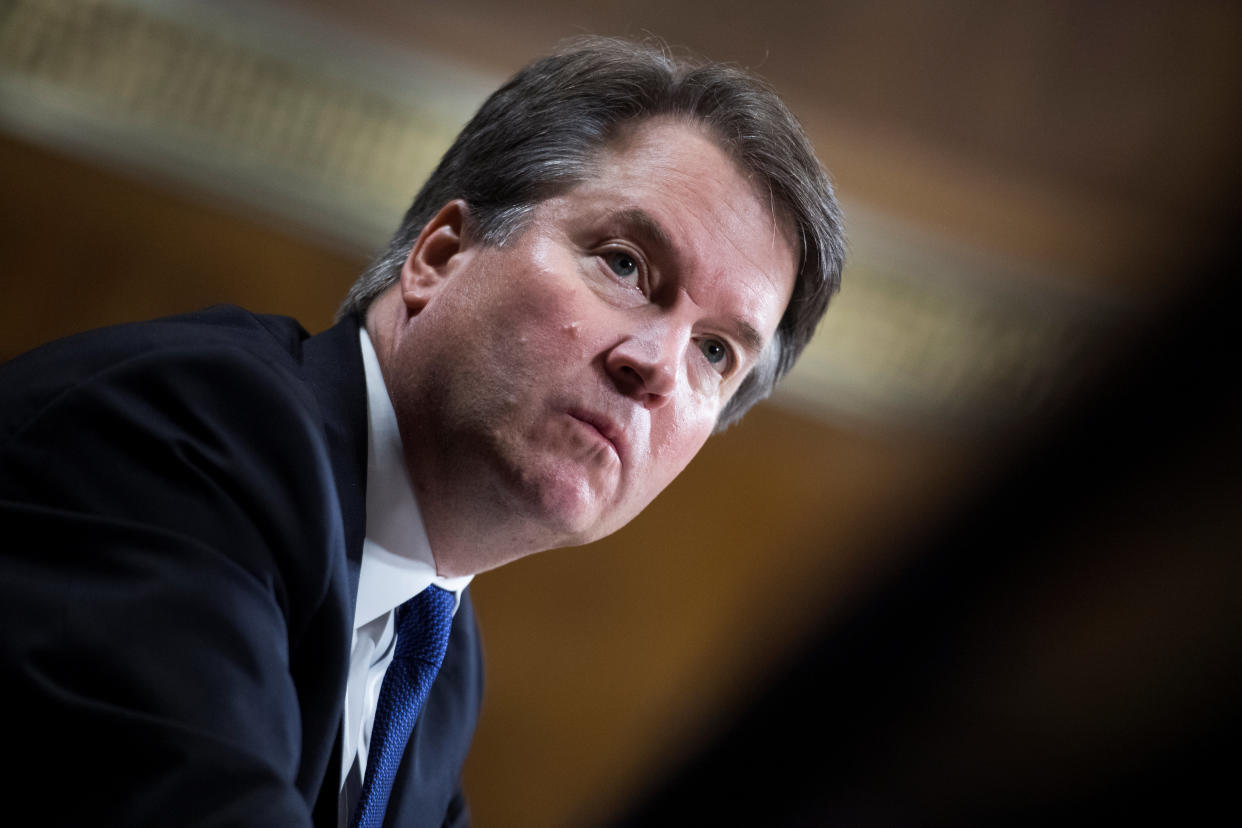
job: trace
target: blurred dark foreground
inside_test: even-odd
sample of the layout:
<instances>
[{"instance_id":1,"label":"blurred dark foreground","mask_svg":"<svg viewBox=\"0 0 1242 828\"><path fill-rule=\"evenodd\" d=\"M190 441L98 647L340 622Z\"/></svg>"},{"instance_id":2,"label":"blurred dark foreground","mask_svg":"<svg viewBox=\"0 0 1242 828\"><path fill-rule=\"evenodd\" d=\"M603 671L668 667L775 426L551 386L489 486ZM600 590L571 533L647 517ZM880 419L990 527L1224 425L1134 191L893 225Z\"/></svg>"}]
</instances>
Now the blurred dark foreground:
<instances>
[{"instance_id":1,"label":"blurred dark foreground","mask_svg":"<svg viewBox=\"0 0 1242 828\"><path fill-rule=\"evenodd\" d=\"M1120 824L1142 818L1185 824L1239 824L1238 785L1242 739L1242 380L1239 369L1242 287L1233 250L1187 267L1186 291L1151 321L1057 421L1046 423L987 491L915 544L911 564L831 623L766 691L659 787L610 824L614 826L703 825L791 826Z\"/></svg>"}]
</instances>

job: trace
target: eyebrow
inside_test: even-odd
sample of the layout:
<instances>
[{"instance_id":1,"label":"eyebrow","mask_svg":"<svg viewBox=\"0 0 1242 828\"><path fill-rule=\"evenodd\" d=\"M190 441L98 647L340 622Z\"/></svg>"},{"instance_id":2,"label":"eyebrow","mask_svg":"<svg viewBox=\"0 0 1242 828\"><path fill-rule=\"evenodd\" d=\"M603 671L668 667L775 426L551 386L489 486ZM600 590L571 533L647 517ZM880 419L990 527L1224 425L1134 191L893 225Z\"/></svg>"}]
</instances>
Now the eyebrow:
<instances>
[{"instance_id":1,"label":"eyebrow","mask_svg":"<svg viewBox=\"0 0 1242 828\"><path fill-rule=\"evenodd\" d=\"M762 336L751 324L741 318L732 318L730 321L733 328L733 334L737 339L742 347L749 351L757 361L765 344Z\"/></svg>"},{"instance_id":2,"label":"eyebrow","mask_svg":"<svg viewBox=\"0 0 1242 828\"><path fill-rule=\"evenodd\" d=\"M613 214L611 218L616 222L632 228L634 232L645 237L645 240L659 247L663 248L662 252L675 259L679 258L677 248L672 239L659 222L646 211L639 208L629 208Z\"/></svg>"},{"instance_id":3,"label":"eyebrow","mask_svg":"<svg viewBox=\"0 0 1242 828\"><path fill-rule=\"evenodd\" d=\"M676 263L680 258L677 246L661 224L645 210L636 207L618 211L610 217L614 222L628 227L635 233L643 237L645 242L659 248L662 254ZM727 321L730 332L742 348L750 352L754 360L758 359L765 345L764 338L754 326L741 317L729 317Z\"/></svg>"}]
</instances>

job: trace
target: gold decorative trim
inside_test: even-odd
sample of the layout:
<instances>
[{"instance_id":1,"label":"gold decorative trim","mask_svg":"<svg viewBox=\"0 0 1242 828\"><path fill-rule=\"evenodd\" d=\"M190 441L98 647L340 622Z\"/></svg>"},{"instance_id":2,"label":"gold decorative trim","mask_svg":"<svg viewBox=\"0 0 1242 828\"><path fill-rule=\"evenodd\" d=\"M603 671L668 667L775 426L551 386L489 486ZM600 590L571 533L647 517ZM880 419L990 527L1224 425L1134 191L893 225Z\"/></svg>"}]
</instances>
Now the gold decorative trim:
<instances>
[{"instance_id":1,"label":"gold decorative trim","mask_svg":"<svg viewBox=\"0 0 1242 828\"><path fill-rule=\"evenodd\" d=\"M386 54L295 17L277 16L259 3L245 18L207 4L105 0L11 0L0 14L0 121L10 130L112 163L152 171L297 221L348 246L371 249L382 243L443 151L492 85L452 65Z\"/></svg>"},{"instance_id":2,"label":"gold decorative trim","mask_svg":"<svg viewBox=\"0 0 1242 828\"><path fill-rule=\"evenodd\" d=\"M259 2L245 6L147 0L9 0L0 6L0 128L107 163L162 176L297 224L324 241L369 253L381 247L443 150L498 79L480 77L445 60L395 53ZM819 416L881 424L944 424L961 428L1027 416L1055 397L1084 351L1124 313L1112 303L1072 292L1011 262L959 249L855 205L847 205L852 251L843 289L815 341L773 399Z\"/></svg>"}]
</instances>

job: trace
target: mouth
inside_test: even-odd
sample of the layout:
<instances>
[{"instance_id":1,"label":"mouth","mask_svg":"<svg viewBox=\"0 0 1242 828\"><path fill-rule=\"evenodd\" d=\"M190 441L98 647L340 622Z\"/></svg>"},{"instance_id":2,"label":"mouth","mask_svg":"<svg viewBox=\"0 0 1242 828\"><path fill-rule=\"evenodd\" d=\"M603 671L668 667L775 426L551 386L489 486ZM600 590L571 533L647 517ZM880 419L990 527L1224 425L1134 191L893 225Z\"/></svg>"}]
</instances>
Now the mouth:
<instances>
[{"instance_id":1,"label":"mouth","mask_svg":"<svg viewBox=\"0 0 1242 828\"><path fill-rule=\"evenodd\" d=\"M611 446L618 459L624 462L626 458L626 448L624 431L606 416L589 410L578 408L573 408L568 412L569 416L594 430L599 436Z\"/></svg>"}]
</instances>

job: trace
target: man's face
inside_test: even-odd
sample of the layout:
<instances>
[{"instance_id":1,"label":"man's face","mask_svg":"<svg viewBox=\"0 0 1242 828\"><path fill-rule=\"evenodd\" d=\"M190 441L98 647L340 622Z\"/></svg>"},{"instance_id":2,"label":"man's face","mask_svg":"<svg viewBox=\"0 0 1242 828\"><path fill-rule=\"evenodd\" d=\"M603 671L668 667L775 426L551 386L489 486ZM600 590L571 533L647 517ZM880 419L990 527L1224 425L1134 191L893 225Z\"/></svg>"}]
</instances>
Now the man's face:
<instances>
[{"instance_id":1,"label":"man's face","mask_svg":"<svg viewBox=\"0 0 1242 828\"><path fill-rule=\"evenodd\" d=\"M702 132L678 121L646 121L602 153L593 178L539 205L525 230L503 246L481 246L468 240L443 265L409 325L414 335L398 349L394 396L419 500L426 508L473 509L477 521L510 519L509 549L469 567L477 571L537 549L585 543L608 534L632 519L682 470L711 434L718 415L771 338L791 296L796 262L790 238L731 160Z\"/></svg>"}]
</instances>

